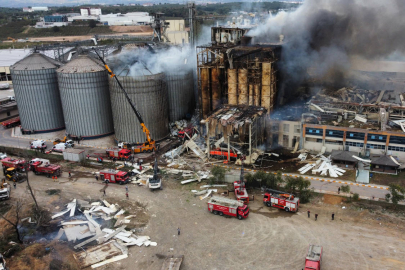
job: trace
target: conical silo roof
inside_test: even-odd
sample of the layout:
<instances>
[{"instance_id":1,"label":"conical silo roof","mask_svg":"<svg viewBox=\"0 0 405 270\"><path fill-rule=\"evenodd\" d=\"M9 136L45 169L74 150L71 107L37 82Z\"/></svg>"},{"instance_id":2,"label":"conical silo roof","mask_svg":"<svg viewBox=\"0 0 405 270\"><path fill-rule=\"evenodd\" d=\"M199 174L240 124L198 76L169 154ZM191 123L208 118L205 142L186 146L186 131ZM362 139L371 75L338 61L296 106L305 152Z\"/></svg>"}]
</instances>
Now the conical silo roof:
<instances>
[{"instance_id":1,"label":"conical silo roof","mask_svg":"<svg viewBox=\"0 0 405 270\"><path fill-rule=\"evenodd\" d=\"M16 70L31 70L50 69L55 69L63 65L59 62L51 58L39 53L32 53L23 59L19 61L12 66L11 65L11 69Z\"/></svg>"},{"instance_id":2,"label":"conical silo roof","mask_svg":"<svg viewBox=\"0 0 405 270\"><path fill-rule=\"evenodd\" d=\"M82 55L71 61L62 67L57 70L57 72L62 73L87 73L105 71L105 67L102 66L97 62L88 56L84 55Z\"/></svg>"}]
</instances>

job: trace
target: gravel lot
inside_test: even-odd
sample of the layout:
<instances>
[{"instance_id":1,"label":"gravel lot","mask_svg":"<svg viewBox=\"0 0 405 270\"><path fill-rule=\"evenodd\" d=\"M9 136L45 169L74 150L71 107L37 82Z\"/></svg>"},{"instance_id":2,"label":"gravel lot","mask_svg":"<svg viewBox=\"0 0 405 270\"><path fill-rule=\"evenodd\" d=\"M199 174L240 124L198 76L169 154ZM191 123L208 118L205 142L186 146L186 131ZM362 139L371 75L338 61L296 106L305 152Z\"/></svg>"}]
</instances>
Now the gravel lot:
<instances>
[{"instance_id":1,"label":"gravel lot","mask_svg":"<svg viewBox=\"0 0 405 270\"><path fill-rule=\"evenodd\" d=\"M138 201L145 205L150 219L142 234L149 236L158 243L158 247L130 247L129 258L98 269L160 269L166 255L184 255L182 270L195 269L303 269L306 252L309 244L322 245L324 253L322 265L322 269L405 269L404 221L403 217L397 217L348 205L343 209L341 204L335 200L326 200L336 204L327 204L320 198L307 205L303 205L297 214L287 213L280 210L263 206L260 192L255 195L256 201L249 204L251 211L248 219L240 221L235 218L215 216L207 211L206 202L192 195L190 190L197 188L198 184L183 186L166 176L163 190L153 192L144 187L130 185L129 199ZM55 183L50 179L30 173L30 181L35 187L37 196L42 204L49 203L50 196L46 195L45 190L53 188L61 189L61 201L74 198L83 199L96 199L101 197L102 184L91 178L80 178L75 182L69 182L66 176L59 178L61 183ZM109 184L106 200L125 201L125 186ZM13 199L26 195L24 182L11 192ZM311 219L307 218L306 210L311 209ZM318 222L313 219L314 213L319 213ZM177 236L177 227L181 227L181 235ZM336 216L333 222L330 217L333 211ZM52 212L60 212L48 204Z\"/></svg>"}]
</instances>

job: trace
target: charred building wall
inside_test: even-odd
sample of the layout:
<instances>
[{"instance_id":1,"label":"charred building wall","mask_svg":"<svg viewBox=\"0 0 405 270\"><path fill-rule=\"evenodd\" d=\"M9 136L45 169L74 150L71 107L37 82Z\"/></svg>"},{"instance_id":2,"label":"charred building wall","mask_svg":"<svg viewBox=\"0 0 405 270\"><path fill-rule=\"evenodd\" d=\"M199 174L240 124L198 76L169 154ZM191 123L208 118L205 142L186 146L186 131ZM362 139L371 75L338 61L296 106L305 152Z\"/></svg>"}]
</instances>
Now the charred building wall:
<instances>
[{"instance_id":1,"label":"charred building wall","mask_svg":"<svg viewBox=\"0 0 405 270\"><path fill-rule=\"evenodd\" d=\"M198 83L199 99L199 105L201 116L205 118L222 104L239 105L251 105L260 106L266 108L269 115L272 111L276 102L277 86L277 64L281 54L281 45L250 45L246 44L236 45L233 43L214 43L208 46L197 46ZM247 43L249 42L242 38L241 43Z\"/></svg>"}]
</instances>

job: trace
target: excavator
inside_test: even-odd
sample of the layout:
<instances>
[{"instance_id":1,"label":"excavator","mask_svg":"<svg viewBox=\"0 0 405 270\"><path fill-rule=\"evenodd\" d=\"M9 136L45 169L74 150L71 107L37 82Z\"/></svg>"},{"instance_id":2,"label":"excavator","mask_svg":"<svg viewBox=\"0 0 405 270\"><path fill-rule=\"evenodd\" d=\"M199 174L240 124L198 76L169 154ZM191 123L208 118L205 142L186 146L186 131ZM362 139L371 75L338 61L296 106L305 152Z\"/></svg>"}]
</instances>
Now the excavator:
<instances>
[{"instance_id":1,"label":"excavator","mask_svg":"<svg viewBox=\"0 0 405 270\"><path fill-rule=\"evenodd\" d=\"M112 71L101 56L99 54L95 48L93 48L93 49L100 60L110 75L111 78L115 78L116 81L119 86L123 92L132 109L137 117L144 133L145 133L147 139L144 143L140 145L134 146L134 153L149 153L155 151L156 151L157 148L156 141L151 138L149 129L146 126L140 113L136 108L134 104L128 95L128 94L117 77Z\"/></svg>"},{"instance_id":2,"label":"excavator","mask_svg":"<svg viewBox=\"0 0 405 270\"><path fill-rule=\"evenodd\" d=\"M8 37L7 40L11 40L12 42L16 42L16 39L12 38L13 37Z\"/></svg>"}]
</instances>

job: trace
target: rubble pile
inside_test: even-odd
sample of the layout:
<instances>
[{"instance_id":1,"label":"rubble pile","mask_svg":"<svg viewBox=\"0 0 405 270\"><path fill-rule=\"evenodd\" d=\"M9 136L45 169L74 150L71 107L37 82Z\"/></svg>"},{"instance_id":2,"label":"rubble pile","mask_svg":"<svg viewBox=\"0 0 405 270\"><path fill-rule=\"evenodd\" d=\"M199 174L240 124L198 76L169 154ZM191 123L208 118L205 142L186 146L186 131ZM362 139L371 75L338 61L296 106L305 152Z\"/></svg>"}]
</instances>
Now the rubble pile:
<instances>
[{"instance_id":1,"label":"rubble pile","mask_svg":"<svg viewBox=\"0 0 405 270\"><path fill-rule=\"evenodd\" d=\"M124 216L125 210L120 208L118 204L110 204L105 200L92 203L83 200L75 199L66 205L66 209L52 216L52 219L61 219L59 224L61 227L54 240L59 240L62 236L66 237L67 241L75 243L74 249L82 249L86 245L95 242L98 244L84 251L76 253L74 256L81 268L85 268L89 266L96 268L106 264L120 260L128 257L128 246L157 246L157 243L150 241L150 236L141 236L135 235L133 231L124 230L129 222L137 216L133 215ZM98 220L110 220L117 219L113 227L118 229L104 228Z\"/></svg>"},{"instance_id":2,"label":"rubble pile","mask_svg":"<svg viewBox=\"0 0 405 270\"><path fill-rule=\"evenodd\" d=\"M178 120L180 121L176 121L169 124L170 132L171 135L173 136L177 136L179 131L182 130L188 126L188 124L186 120Z\"/></svg>"},{"instance_id":3,"label":"rubble pile","mask_svg":"<svg viewBox=\"0 0 405 270\"><path fill-rule=\"evenodd\" d=\"M309 163L297 170L301 173L299 174L304 174L311 170L312 170L312 174L315 174L320 173L321 176L326 176L329 174L330 177L334 177L335 178L343 175L346 171L342 169L335 165L332 165L332 161L330 157L326 157L320 154L321 155L313 156L313 158L317 159L315 162Z\"/></svg>"}]
</instances>

